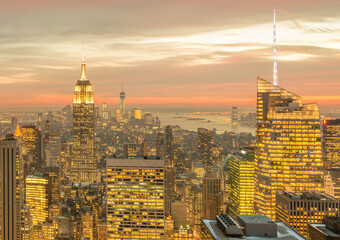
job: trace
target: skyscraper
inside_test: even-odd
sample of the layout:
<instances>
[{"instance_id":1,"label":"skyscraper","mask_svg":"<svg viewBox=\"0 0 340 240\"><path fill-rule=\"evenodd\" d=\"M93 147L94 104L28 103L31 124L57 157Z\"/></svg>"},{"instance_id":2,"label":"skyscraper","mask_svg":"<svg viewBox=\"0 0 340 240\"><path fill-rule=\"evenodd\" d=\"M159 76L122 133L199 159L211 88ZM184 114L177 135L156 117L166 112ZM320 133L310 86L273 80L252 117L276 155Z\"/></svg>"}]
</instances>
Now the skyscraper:
<instances>
[{"instance_id":1,"label":"skyscraper","mask_svg":"<svg viewBox=\"0 0 340 240\"><path fill-rule=\"evenodd\" d=\"M273 41L273 49L274 53L273 62L273 84L258 77L257 80L257 102L255 168L254 212L259 215L266 215L275 221L276 215L275 207L276 203L276 193L279 191L300 191L319 192L324 190L320 119L317 103L303 104L301 97L278 86L276 48L276 27L275 8L274 10Z\"/></svg>"},{"instance_id":2,"label":"skyscraper","mask_svg":"<svg viewBox=\"0 0 340 240\"><path fill-rule=\"evenodd\" d=\"M125 93L122 87L122 90L120 94L120 103L119 107L121 111L121 116L124 116L126 112L125 109Z\"/></svg>"},{"instance_id":3,"label":"skyscraper","mask_svg":"<svg viewBox=\"0 0 340 240\"><path fill-rule=\"evenodd\" d=\"M228 210L231 215L235 218L239 215L253 215L254 183L254 149L244 150L246 149L240 151L239 155L230 156L228 160L229 172L229 195Z\"/></svg>"},{"instance_id":4,"label":"skyscraper","mask_svg":"<svg viewBox=\"0 0 340 240\"><path fill-rule=\"evenodd\" d=\"M74 92L73 107L73 128L74 148L73 146L74 154L71 163L71 175L70 177L73 182L96 182L96 171L97 165L94 156L94 110L93 91L91 82L86 78L86 69L85 56L83 59L81 66L81 72L80 79L77 81Z\"/></svg>"},{"instance_id":5,"label":"skyscraper","mask_svg":"<svg viewBox=\"0 0 340 240\"><path fill-rule=\"evenodd\" d=\"M216 217L216 215L220 214L222 209L222 199L221 184L221 180L217 173L206 173L204 177L203 178L203 185L202 183L203 189L202 195L203 197L203 218L205 218L212 219Z\"/></svg>"},{"instance_id":6,"label":"skyscraper","mask_svg":"<svg viewBox=\"0 0 340 240\"><path fill-rule=\"evenodd\" d=\"M20 234L21 224L21 210L23 198L21 189L22 187L22 177L23 175L20 151L18 147L17 141L12 135L8 135L5 140L0 141L0 210L1 230L0 232L1 240L13 240L20 239L21 233Z\"/></svg>"},{"instance_id":7,"label":"skyscraper","mask_svg":"<svg viewBox=\"0 0 340 240\"><path fill-rule=\"evenodd\" d=\"M231 117L232 125L238 125L238 109L235 105L233 108L232 106L232 110Z\"/></svg>"},{"instance_id":8,"label":"skyscraper","mask_svg":"<svg viewBox=\"0 0 340 240\"><path fill-rule=\"evenodd\" d=\"M330 166L326 168L328 169L329 167L332 169L339 169L340 171L340 119L328 120L324 119L326 120L323 120L323 155L325 166Z\"/></svg>"},{"instance_id":9,"label":"skyscraper","mask_svg":"<svg viewBox=\"0 0 340 240\"><path fill-rule=\"evenodd\" d=\"M107 239L111 240L116 239L164 239L164 223L165 219L164 210L164 160L157 158L149 158L145 157L141 158L136 158L130 159L106 159L107 185L107 226L108 232Z\"/></svg>"},{"instance_id":10,"label":"skyscraper","mask_svg":"<svg viewBox=\"0 0 340 240\"><path fill-rule=\"evenodd\" d=\"M108 121L109 117L108 108L107 103L104 102L102 105L102 120L106 122Z\"/></svg>"},{"instance_id":11,"label":"skyscraper","mask_svg":"<svg viewBox=\"0 0 340 240\"><path fill-rule=\"evenodd\" d=\"M255 214L262 215L266 215L275 220L275 213L276 193L279 191L311 191L318 192L323 191L323 171L320 124L318 107L315 103L307 104L302 104L301 97L258 77L257 86L257 117L256 140L255 165L255 179L254 208Z\"/></svg>"},{"instance_id":12,"label":"skyscraper","mask_svg":"<svg viewBox=\"0 0 340 240\"><path fill-rule=\"evenodd\" d=\"M172 129L170 125L167 125L165 129L165 157L166 165L169 166L173 167L175 165L173 164L174 158L174 141L172 131Z\"/></svg>"},{"instance_id":13,"label":"skyscraper","mask_svg":"<svg viewBox=\"0 0 340 240\"><path fill-rule=\"evenodd\" d=\"M212 146L212 136L211 132L207 129L203 128L198 128L197 139L198 146L197 144L198 152L198 161L202 162L204 164L205 170L205 171L209 171L211 167L212 163L212 152L211 154Z\"/></svg>"},{"instance_id":14,"label":"skyscraper","mask_svg":"<svg viewBox=\"0 0 340 240\"><path fill-rule=\"evenodd\" d=\"M30 211L34 225L38 225L41 224L47 220L48 216L48 196L47 192L48 184L48 179L44 177L40 176L36 176L30 175L26 177L26 204L30 207Z\"/></svg>"}]
</instances>

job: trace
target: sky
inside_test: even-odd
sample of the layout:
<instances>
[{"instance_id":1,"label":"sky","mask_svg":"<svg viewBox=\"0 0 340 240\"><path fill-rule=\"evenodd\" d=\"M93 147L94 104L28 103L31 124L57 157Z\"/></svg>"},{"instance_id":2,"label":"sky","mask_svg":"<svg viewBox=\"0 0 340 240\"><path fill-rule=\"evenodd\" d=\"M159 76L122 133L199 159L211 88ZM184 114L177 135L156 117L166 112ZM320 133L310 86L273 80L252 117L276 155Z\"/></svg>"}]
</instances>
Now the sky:
<instances>
[{"instance_id":1,"label":"sky","mask_svg":"<svg viewBox=\"0 0 340 240\"><path fill-rule=\"evenodd\" d=\"M103 102L114 105L119 103L119 92L124 84L127 106L192 107L223 107L256 105L256 82L257 76L272 82L273 62L273 7L276 9L278 76L279 85L303 97L304 102L316 102L320 105L340 106L340 1L336 0L201 0L106 0L99 1L85 0L61 0L57 1L35 0L15 0L13 1L0 1L0 91L1 95L0 108L35 107L61 107L72 103L74 86L79 77L84 43L84 51L86 56L87 76L93 85L95 103L99 105Z\"/></svg>"}]
</instances>

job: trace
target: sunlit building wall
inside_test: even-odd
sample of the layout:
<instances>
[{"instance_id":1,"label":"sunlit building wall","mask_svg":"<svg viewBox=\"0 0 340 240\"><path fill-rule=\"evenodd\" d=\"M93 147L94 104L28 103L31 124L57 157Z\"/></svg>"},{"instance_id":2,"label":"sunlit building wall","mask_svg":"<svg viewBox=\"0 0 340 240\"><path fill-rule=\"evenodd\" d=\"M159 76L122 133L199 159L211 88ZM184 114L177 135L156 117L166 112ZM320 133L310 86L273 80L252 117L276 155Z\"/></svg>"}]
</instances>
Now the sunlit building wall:
<instances>
[{"instance_id":1,"label":"sunlit building wall","mask_svg":"<svg viewBox=\"0 0 340 240\"><path fill-rule=\"evenodd\" d=\"M285 190L294 191L309 191L320 192L324 190L322 153L320 123L319 118L319 111L316 103L306 104L302 104L302 98L265 80L258 78L257 97L257 117L256 140L255 165L255 177L254 210L256 215L266 215L274 220L276 216L275 212L276 196L276 192Z\"/></svg>"},{"instance_id":2,"label":"sunlit building wall","mask_svg":"<svg viewBox=\"0 0 340 240\"><path fill-rule=\"evenodd\" d=\"M276 212L276 216L277 221L282 221L289 225L293 228L298 232L306 237L308 232L308 224L322 223L324 216L335 216L339 217L340 211L340 201L328 195L321 193L306 192L302 193L296 193L284 192L277 194Z\"/></svg>"},{"instance_id":3,"label":"sunlit building wall","mask_svg":"<svg viewBox=\"0 0 340 240\"><path fill-rule=\"evenodd\" d=\"M47 220L48 216L48 196L47 192L48 184L48 179L44 177L40 176L36 176L30 175L26 177L26 203L29 208L30 206L30 211L32 218L34 226L35 225L41 224Z\"/></svg>"},{"instance_id":4,"label":"sunlit building wall","mask_svg":"<svg viewBox=\"0 0 340 240\"><path fill-rule=\"evenodd\" d=\"M242 150L238 155L230 156L228 160L229 160L229 195L228 210L231 215L235 218L239 215L253 215L254 186L254 150Z\"/></svg>"},{"instance_id":5,"label":"sunlit building wall","mask_svg":"<svg viewBox=\"0 0 340 240\"><path fill-rule=\"evenodd\" d=\"M340 171L340 119L330 120L325 119L323 122L323 156L326 167L328 162L330 166L333 169L339 169Z\"/></svg>"},{"instance_id":6,"label":"sunlit building wall","mask_svg":"<svg viewBox=\"0 0 340 240\"><path fill-rule=\"evenodd\" d=\"M122 239L126 240L131 239L164 239L164 226L165 222L164 205L164 160L155 158L134 158L132 159L107 159L107 213L107 239Z\"/></svg>"},{"instance_id":7,"label":"sunlit building wall","mask_svg":"<svg viewBox=\"0 0 340 240\"><path fill-rule=\"evenodd\" d=\"M73 182L95 182L97 179L96 173L97 165L94 156L94 110L93 91L91 82L87 78L85 68L86 66L84 58L81 67L81 75L75 86L73 101L73 136L74 140L73 151L73 157L71 163L71 175L70 177Z\"/></svg>"}]
</instances>

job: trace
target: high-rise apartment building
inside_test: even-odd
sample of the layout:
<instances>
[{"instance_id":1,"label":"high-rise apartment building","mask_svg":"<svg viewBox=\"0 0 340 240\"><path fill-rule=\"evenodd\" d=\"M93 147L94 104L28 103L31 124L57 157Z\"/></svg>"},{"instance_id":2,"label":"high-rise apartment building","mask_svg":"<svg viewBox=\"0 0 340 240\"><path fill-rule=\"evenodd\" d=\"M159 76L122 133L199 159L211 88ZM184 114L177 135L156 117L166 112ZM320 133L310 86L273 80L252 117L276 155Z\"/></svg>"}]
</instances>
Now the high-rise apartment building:
<instances>
[{"instance_id":1,"label":"high-rise apartment building","mask_svg":"<svg viewBox=\"0 0 340 240\"><path fill-rule=\"evenodd\" d=\"M255 167L255 177L254 208L255 214L262 215L266 215L272 219L276 217L275 209L276 199L276 193L279 191L301 191L319 192L324 190L322 153L320 124L318 107L315 103L307 104L303 104L301 97L269 82L258 77L257 84L257 113L256 136Z\"/></svg>"},{"instance_id":2,"label":"high-rise apartment building","mask_svg":"<svg viewBox=\"0 0 340 240\"><path fill-rule=\"evenodd\" d=\"M254 150L250 149L243 149L236 155L230 157L228 162L229 172L228 176L229 178L229 195L228 210L231 216L235 218L239 215L253 215L254 186Z\"/></svg>"},{"instance_id":3,"label":"high-rise apartment building","mask_svg":"<svg viewBox=\"0 0 340 240\"><path fill-rule=\"evenodd\" d=\"M283 192L283 193L277 193L276 214L277 221L282 221L289 225L301 234L307 237L308 233L308 224L322 223L322 221L325 216L338 217L340 216L340 201L328 195L321 193L306 192L300 193Z\"/></svg>"},{"instance_id":4,"label":"high-rise apartment building","mask_svg":"<svg viewBox=\"0 0 340 240\"><path fill-rule=\"evenodd\" d=\"M213 140L212 138L212 134L208 129L202 128L198 128L197 139L198 146L197 144L198 161L199 161L203 163L205 167L205 171L209 171L211 167L212 161L212 152L211 154L212 148L212 144Z\"/></svg>"},{"instance_id":5,"label":"high-rise apartment building","mask_svg":"<svg viewBox=\"0 0 340 240\"><path fill-rule=\"evenodd\" d=\"M36 176L30 175L26 177L26 205L31 208L30 209L30 213L32 217L33 223L33 225L37 225L41 224L47 220L48 216L48 196L47 192L48 186L48 179L44 177L40 176Z\"/></svg>"},{"instance_id":6,"label":"high-rise apartment building","mask_svg":"<svg viewBox=\"0 0 340 240\"><path fill-rule=\"evenodd\" d=\"M94 182L98 179L96 173L97 165L94 156L94 110L93 91L91 82L86 78L86 66L85 59L84 56L81 66L81 75L75 86L73 102L73 136L74 140L73 151L73 157L71 163L71 175L70 177L73 182Z\"/></svg>"},{"instance_id":7,"label":"high-rise apartment building","mask_svg":"<svg viewBox=\"0 0 340 240\"><path fill-rule=\"evenodd\" d=\"M157 158L138 157L131 159L106 159L107 187L107 240L120 239L164 239L164 226L165 222L164 205L164 160Z\"/></svg>"},{"instance_id":8,"label":"high-rise apartment building","mask_svg":"<svg viewBox=\"0 0 340 240\"><path fill-rule=\"evenodd\" d=\"M22 194L23 172L22 167L21 156L17 141L12 135L8 135L4 140L0 141L0 222L1 226L0 233L1 240L13 240L20 239L21 233L21 210L23 198Z\"/></svg>"},{"instance_id":9,"label":"high-rise apartment building","mask_svg":"<svg viewBox=\"0 0 340 240\"><path fill-rule=\"evenodd\" d=\"M325 166L329 166L332 169L339 169L340 171L340 119L329 120L325 119L324 119L322 124L323 128L323 157L325 165Z\"/></svg>"}]
</instances>

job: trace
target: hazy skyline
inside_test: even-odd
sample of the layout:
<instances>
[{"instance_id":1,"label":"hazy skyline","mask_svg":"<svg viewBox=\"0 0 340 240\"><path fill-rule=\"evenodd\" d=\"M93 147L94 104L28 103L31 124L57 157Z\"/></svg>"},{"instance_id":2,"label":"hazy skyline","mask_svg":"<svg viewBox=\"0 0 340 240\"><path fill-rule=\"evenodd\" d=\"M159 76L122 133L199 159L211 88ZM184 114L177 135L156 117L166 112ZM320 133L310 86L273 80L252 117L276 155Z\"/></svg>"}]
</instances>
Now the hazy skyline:
<instances>
[{"instance_id":1,"label":"hazy skyline","mask_svg":"<svg viewBox=\"0 0 340 240\"><path fill-rule=\"evenodd\" d=\"M71 104L75 82L79 78L82 55L82 42L85 41L85 50L87 66L87 76L94 86L94 103L118 104L122 83L126 92L127 105L144 106L205 106L256 105L256 76L272 81L272 34L273 22L272 9L277 8L277 39L278 73L279 85L303 96L304 102L316 102L321 105L330 104L340 104L340 69L340 30L339 1L319 1L313 0L291 1L230 1L203 0L171 1L75 1L60 1L53 3L40 0L30 1L8 1L0 3L0 83L3 96L0 107L61 107L67 104Z\"/></svg>"}]
</instances>

